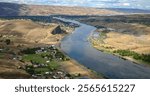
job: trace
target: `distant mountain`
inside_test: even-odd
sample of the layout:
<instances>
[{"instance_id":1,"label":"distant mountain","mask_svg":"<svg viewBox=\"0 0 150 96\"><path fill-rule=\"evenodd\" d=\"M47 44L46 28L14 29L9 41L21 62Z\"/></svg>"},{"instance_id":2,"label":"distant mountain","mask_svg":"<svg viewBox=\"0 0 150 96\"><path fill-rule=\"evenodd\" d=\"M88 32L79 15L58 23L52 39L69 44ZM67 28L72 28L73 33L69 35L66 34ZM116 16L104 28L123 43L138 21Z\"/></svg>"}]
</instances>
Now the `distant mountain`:
<instances>
[{"instance_id":1,"label":"distant mountain","mask_svg":"<svg viewBox=\"0 0 150 96\"><path fill-rule=\"evenodd\" d=\"M127 13L150 13L150 10L139 9L135 9L123 8L105 8L108 10L120 12Z\"/></svg>"},{"instance_id":2,"label":"distant mountain","mask_svg":"<svg viewBox=\"0 0 150 96\"><path fill-rule=\"evenodd\" d=\"M20 13L20 11L21 5L17 4L9 3L0 3L0 15L2 16L9 15L7 16L11 15L16 16L14 15L19 15Z\"/></svg>"},{"instance_id":3,"label":"distant mountain","mask_svg":"<svg viewBox=\"0 0 150 96\"><path fill-rule=\"evenodd\" d=\"M56 6L40 5L28 5L22 4L8 3L0 2L0 16L20 16L29 15L27 16L36 15L49 15L53 14L62 15L105 15L114 14L112 15L117 14L121 14L120 12L116 12L111 10L101 9L92 8L82 7L72 7L60 6Z\"/></svg>"}]
</instances>

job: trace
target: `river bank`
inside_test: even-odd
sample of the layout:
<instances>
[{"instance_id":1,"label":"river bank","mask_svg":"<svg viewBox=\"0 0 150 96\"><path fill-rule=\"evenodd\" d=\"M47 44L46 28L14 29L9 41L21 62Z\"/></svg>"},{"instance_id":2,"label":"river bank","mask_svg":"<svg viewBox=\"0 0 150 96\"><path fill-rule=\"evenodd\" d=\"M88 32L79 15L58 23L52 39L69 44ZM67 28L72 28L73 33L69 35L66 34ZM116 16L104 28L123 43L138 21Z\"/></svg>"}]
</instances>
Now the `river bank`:
<instances>
[{"instance_id":1,"label":"river bank","mask_svg":"<svg viewBox=\"0 0 150 96\"><path fill-rule=\"evenodd\" d=\"M26 19L22 20L18 19L13 19L15 20L0 20L0 25L1 29L0 32L0 60L1 66L0 64L0 69L2 69L0 72L0 78L10 78L8 79L17 78L22 78L47 79L45 78L52 79L61 79L87 78L96 79L103 78L103 77L99 75L99 76L93 71L81 65L70 58L66 55L63 54L65 54L60 48L55 47L60 44L62 39L70 34L71 34L74 29L73 27L70 27L66 25L53 23L48 23L36 22Z\"/></svg>"},{"instance_id":2,"label":"river bank","mask_svg":"<svg viewBox=\"0 0 150 96\"><path fill-rule=\"evenodd\" d=\"M55 44L58 50L59 49L64 55L65 53L66 57L70 58L68 59L70 60L66 61L60 63L61 67L61 69L62 69L78 79L103 79L107 78L103 75L96 72L95 71L88 68L79 63L75 60L68 56L61 48L61 41L67 36L71 35L73 33L71 32L67 34L62 38L63 39L59 41Z\"/></svg>"},{"instance_id":3,"label":"river bank","mask_svg":"<svg viewBox=\"0 0 150 96\"><path fill-rule=\"evenodd\" d=\"M58 44L55 44L57 49L63 53L63 55L64 53L66 57L70 59L66 61L64 61L60 63L61 69L68 73L74 77L76 77L73 79L104 79L107 77L103 76L105 75L99 74L96 72L86 67L79 63L75 60L68 56L61 48L61 42L60 41L56 43ZM66 34L67 37L69 34ZM71 32L70 34L72 34ZM65 36L64 37L65 39Z\"/></svg>"},{"instance_id":4,"label":"river bank","mask_svg":"<svg viewBox=\"0 0 150 96\"><path fill-rule=\"evenodd\" d=\"M92 46L99 51L109 54L111 54L120 58L124 60L128 60L136 64L143 65L149 67L150 67L149 63L148 62L140 61L142 60L137 60L130 56L123 56L118 54L120 53L115 53L113 49L108 49L104 47L97 45L95 45L94 40L90 40L92 39L88 40L90 41Z\"/></svg>"},{"instance_id":5,"label":"river bank","mask_svg":"<svg viewBox=\"0 0 150 96\"><path fill-rule=\"evenodd\" d=\"M63 19L61 17L61 20L68 22L76 23L81 25L80 27L76 28L74 32L68 36L65 37L61 42L61 49L70 57L74 59L80 63L81 64L95 71L95 72L104 74L104 76L108 78L112 78L117 79L115 78L122 79L129 79L134 78L132 79L146 78L150 78L149 72L150 74L150 68L145 66L141 64L141 65L136 64L128 60L125 60L114 55L103 52L100 51L92 47L91 43L87 41L90 35L90 34L96 30L96 27L90 25L86 25L85 21L84 24L73 20Z\"/></svg>"},{"instance_id":6,"label":"river bank","mask_svg":"<svg viewBox=\"0 0 150 96\"><path fill-rule=\"evenodd\" d=\"M92 47L90 42L88 42L88 38L92 32L96 31L96 27L88 25L75 21L67 19L61 19L61 20L65 21L69 24L81 25L75 28L74 32L68 32L60 31L61 26L57 25L56 26L49 24L48 25L29 21L22 20L9 22L9 20L2 23L1 38L1 49L0 58L1 66L0 66L3 70L0 75L1 78L28 78L34 78L43 79L50 78L48 79L56 78L54 79L65 78L90 78L95 79L103 77L115 79L129 79L134 78L132 79L139 78L150 78L150 68L145 66L136 64L128 60L125 60L116 56L99 51ZM37 31L40 31L37 33L44 33L42 34L36 34ZM60 48L56 48L58 43ZM27 53L22 53L23 49ZM11 62L4 62L1 60L9 61ZM33 36L34 34L34 38L28 38ZM18 73L14 73L16 69ZM33 54L30 54L27 52L31 52ZM22 30L19 30L21 26ZM67 27L62 29L68 29ZM5 29L5 35L3 32ZM26 76L22 75L25 73ZM6 71L5 69L10 69ZM98 74L103 74L103 76ZM13 70L11 71L11 73L9 70ZM14 75L9 75L12 74ZM28 73L33 73L31 74Z\"/></svg>"},{"instance_id":7,"label":"river bank","mask_svg":"<svg viewBox=\"0 0 150 96\"><path fill-rule=\"evenodd\" d=\"M150 66L149 59L148 60L149 56L148 53L144 54L145 53L139 53L135 51L131 51L134 49L126 49L130 47L126 47L123 41L118 41L120 40L115 41L115 40L118 36L118 40L120 38L122 39L123 36L127 38L127 36L123 34L119 34L114 32L115 31L111 31L104 29L100 29L95 32L94 32L90 35L89 40L94 48L95 48L100 51L108 53L119 57L120 58L125 59L123 60L128 60L136 64L142 64L146 66ZM128 36L128 39L131 39L131 37ZM132 35L132 41L133 39L134 41L133 37ZM140 43L139 41L135 41L138 43L138 42ZM124 47L122 46L123 44L124 46ZM132 45L135 46L137 45ZM116 38L114 38L115 36ZM128 41L127 39L126 41ZM120 43L118 44L118 43L118 42ZM113 44L114 42L115 44ZM116 47L115 45L116 44ZM118 47L117 46L118 45Z\"/></svg>"}]
</instances>

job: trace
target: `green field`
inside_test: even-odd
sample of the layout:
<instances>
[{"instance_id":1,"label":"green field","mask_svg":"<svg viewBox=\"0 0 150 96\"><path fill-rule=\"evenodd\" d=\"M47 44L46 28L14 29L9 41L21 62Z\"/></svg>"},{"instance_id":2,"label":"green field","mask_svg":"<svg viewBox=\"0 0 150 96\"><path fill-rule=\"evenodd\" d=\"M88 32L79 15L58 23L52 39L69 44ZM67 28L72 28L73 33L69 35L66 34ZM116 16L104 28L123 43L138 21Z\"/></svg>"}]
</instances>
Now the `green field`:
<instances>
[{"instance_id":1,"label":"green field","mask_svg":"<svg viewBox=\"0 0 150 96\"><path fill-rule=\"evenodd\" d=\"M22 59L23 59L23 61L31 62L30 61L32 62L39 63L46 63L46 60L43 58L42 58L40 54L27 54L25 55L24 55Z\"/></svg>"}]
</instances>

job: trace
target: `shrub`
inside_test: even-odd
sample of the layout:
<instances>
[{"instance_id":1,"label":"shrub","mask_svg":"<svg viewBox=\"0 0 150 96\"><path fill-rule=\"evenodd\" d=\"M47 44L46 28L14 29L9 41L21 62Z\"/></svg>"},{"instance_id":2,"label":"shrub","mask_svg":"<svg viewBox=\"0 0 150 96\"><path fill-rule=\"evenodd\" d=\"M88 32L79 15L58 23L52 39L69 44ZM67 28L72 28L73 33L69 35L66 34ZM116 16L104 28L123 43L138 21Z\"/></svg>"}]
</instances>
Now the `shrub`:
<instances>
[{"instance_id":1,"label":"shrub","mask_svg":"<svg viewBox=\"0 0 150 96\"><path fill-rule=\"evenodd\" d=\"M114 53L117 53L122 56L130 56L137 60L141 60L146 62L150 62L150 55L148 54L149 55L143 54L139 54L133 51L127 50L115 50Z\"/></svg>"},{"instance_id":2,"label":"shrub","mask_svg":"<svg viewBox=\"0 0 150 96\"><path fill-rule=\"evenodd\" d=\"M6 39L5 42L8 46L11 42L11 40L10 39Z\"/></svg>"}]
</instances>

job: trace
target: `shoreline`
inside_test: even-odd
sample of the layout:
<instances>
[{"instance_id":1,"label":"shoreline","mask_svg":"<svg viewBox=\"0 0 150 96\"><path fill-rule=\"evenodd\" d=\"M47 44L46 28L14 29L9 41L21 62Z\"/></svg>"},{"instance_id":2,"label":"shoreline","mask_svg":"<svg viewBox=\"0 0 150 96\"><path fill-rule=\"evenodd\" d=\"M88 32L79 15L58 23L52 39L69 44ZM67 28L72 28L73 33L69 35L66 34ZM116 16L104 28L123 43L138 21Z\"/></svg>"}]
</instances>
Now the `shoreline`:
<instances>
[{"instance_id":1,"label":"shoreline","mask_svg":"<svg viewBox=\"0 0 150 96\"><path fill-rule=\"evenodd\" d=\"M80 74L79 78L76 79L80 79L80 77L84 79L84 77L88 79L104 79L108 77L106 77L102 74L98 74L98 73L92 70L81 64L72 58L67 55L61 48L61 41L65 39L63 38L67 38L65 37L68 36L74 32L75 28L77 28L76 26L72 32L68 32L67 34L63 35L61 39L55 44L57 49L63 53L64 55L70 59L69 61L65 61L61 63L61 66L64 70L65 71L69 73L70 74L76 76L74 75Z\"/></svg>"},{"instance_id":2,"label":"shoreline","mask_svg":"<svg viewBox=\"0 0 150 96\"><path fill-rule=\"evenodd\" d=\"M96 72L90 69L79 63L75 60L71 58L61 49L61 41L67 36L73 33L68 33L70 34L67 34L59 41L58 42L56 45L59 51L61 51L65 56L69 57L70 61L69 59L69 61L65 61L61 63L61 66L64 70L65 71L72 75L79 75L80 73L80 76L78 77L81 77L76 79L83 79L81 78L85 79L83 78L88 79L105 79L106 77L104 75L96 73Z\"/></svg>"},{"instance_id":3,"label":"shoreline","mask_svg":"<svg viewBox=\"0 0 150 96\"><path fill-rule=\"evenodd\" d=\"M134 63L134 64L143 65L141 66L146 66L150 67L149 63L139 60L137 60L129 56L122 56L116 53L110 52L113 50L108 49L108 50L103 47L99 47L93 44L93 43L92 39L91 41L92 37L90 34L89 41L91 44L91 46L99 51L104 52L110 54L111 54L118 57L119 58L124 59L122 60L127 60Z\"/></svg>"},{"instance_id":4,"label":"shoreline","mask_svg":"<svg viewBox=\"0 0 150 96\"><path fill-rule=\"evenodd\" d=\"M22 61L25 54L23 52L21 55L17 53L21 52L21 50L24 50L30 48L31 48L32 51L32 48L41 47L41 48L46 47L50 45L55 45L58 49L60 51L67 57L70 58L61 50L60 46L62 39L71 34L74 30L69 30L67 33L69 34L60 34L54 35L48 32L52 32L53 30L57 31L55 27L54 29L55 26L46 25L42 25L34 21L24 20L6 20L8 21L3 20L4 23L9 24L10 24L9 27L11 27L13 28L8 30L10 31L14 28L16 28L17 32L23 35L22 37L17 35L17 36L14 37L12 37L16 39L12 39L11 35L13 36L14 35L13 31L11 34L5 35L4 33L4 38L2 33L2 37L0 39L5 40L6 36L7 37L14 43L10 43L10 45L5 45L5 42L1 42L1 46L5 46L5 47L0 50L5 50L5 48L8 48L14 51L16 55L11 56L12 54L13 53L8 53L4 51L3 53L7 55L10 55L9 58L0 58L1 59L0 61L2 64L1 69L3 68L4 71L5 72L1 72L1 74L0 78L21 78L26 78L22 72L25 72L30 77L27 79L37 78L41 79L44 78L48 78L42 74L49 74L47 70L47 69L49 70L46 65L42 65L46 68L42 70L45 72L46 69L47 73L39 73L40 74L32 73L28 73L26 69L28 66L29 68L28 64L30 65L34 65L30 62L31 60L28 62L29 58L25 59L25 61ZM61 67L65 68L64 69L63 73L64 72L73 74L73 75L75 78L76 79L80 78L79 79L83 77L91 79L97 79L104 78L95 72L83 66L71 58L70 59L69 61L62 61L58 63L61 65L66 65ZM44 32L46 33L44 33L36 35L34 35L34 38L29 39L28 40L29 36L33 36L34 33L38 31L39 33ZM34 70L42 67L37 67L38 64L34 64L36 65L34 68ZM4 74L2 73L7 73L8 77L1 76ZM25 28L20 31L19 27L21 27ZM8 69L13 71L10 73L9 73ZM9 62L3 62L7 60L11 61ZM13 74L12 76L9 76L12 72ZM38 35L42 36L39 39ZM15 25L14 27L10 26L10 25ZM4 26L4 28L7 28L8 26ZM19 74L20 76L19 76L15 75L15 74ZM28 31L28 33L30 32L32 34L27 34ZM32 29L34 31L31 31L31 27ZM57 72L54 72L54 76L55 74ZM20 45L19 47L18 49L18 45ZM3 67L3 63L5 66ZM44 63L45 64L45 61L43 61ZM3 24L2 22L1 26ZM28 63L26 63L27 60ZM70 67L71 65L72 69ZM21 74L23 76L21 77ZM76 76L74 76L74 75L78 75ZM51 78L50 75L49 78ZM18 41L21 40L23 41ZM35 54L37 53L32 53ZM48 59L43 59L46 60ZM18 73L15 72L17 71ZM60 71L62 70L57 70ZM80 75L79 77L78 74ZM26 39L25 37L26 35ZM46 49L45 51L47 51ZM28 56L30 56L29 54ZM57 25L56 26L57 28ZM40 57L41 59L41 56ZM14 62L15 61L17 62ZM39 64L39 61L38 62ZM7 63L9 64L6 64ZM7 67L9 68L6 68Z\"/></svg>"}]
</instances>

